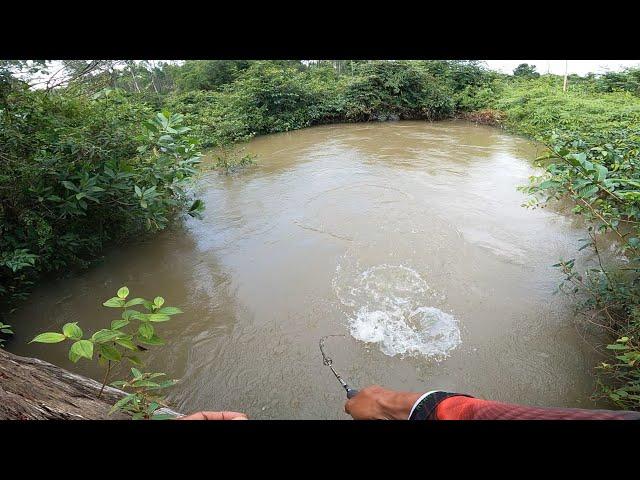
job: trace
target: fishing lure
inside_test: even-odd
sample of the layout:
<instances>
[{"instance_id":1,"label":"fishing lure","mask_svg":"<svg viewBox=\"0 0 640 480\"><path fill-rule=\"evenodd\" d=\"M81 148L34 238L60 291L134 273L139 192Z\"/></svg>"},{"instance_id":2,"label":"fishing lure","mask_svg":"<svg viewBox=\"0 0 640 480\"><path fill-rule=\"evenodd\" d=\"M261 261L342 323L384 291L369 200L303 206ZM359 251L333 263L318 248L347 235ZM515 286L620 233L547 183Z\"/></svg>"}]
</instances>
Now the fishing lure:
<instances>
[{"instance_id":1,"label":"fishing lure","mask_svg":"<svg viewBox=\"0 0 640 480\"><path fill-rule=\"evenodd\" d=\"M320 350L323 358L323 364L329 367L339 382L345 390L347 394L347 398L351 399L353 397L358 393L358 390L352 388L347 384L333 367L333 360L327 356L324 350L324 342L326 338L331 337L345 337L345 335L328 335L320 338L319 345Z\"/></svg>"}]
</instances>

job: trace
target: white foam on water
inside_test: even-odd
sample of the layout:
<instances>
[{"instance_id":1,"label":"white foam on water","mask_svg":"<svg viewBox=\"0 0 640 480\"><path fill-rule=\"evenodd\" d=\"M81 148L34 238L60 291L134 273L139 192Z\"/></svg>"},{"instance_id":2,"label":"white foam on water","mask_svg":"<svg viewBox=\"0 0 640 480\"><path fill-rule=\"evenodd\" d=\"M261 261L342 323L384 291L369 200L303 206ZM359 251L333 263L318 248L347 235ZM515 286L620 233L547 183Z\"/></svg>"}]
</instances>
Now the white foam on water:
<instances>
[{"instance_id":1,"label":"white foam on water","mask_svg":"<svg viewBox=\"0 0 640 480\"><path fill-rule=\"evenodd\" d=\"M435 307L427 305L430 300L435 300L437 296L417 272L405 265L377 265L362 272L351 285L341 287L340 277L344 279L342 268L338 266L334 280L334 288L338 297L343 305L354 308L348 323L350 333L355 339L368 343L378 344L381 351L390 356L423 356L431 359L440 360L448 356L449 352L461 343L460 330L456 318Z\"/></svg>"}]
</instances>

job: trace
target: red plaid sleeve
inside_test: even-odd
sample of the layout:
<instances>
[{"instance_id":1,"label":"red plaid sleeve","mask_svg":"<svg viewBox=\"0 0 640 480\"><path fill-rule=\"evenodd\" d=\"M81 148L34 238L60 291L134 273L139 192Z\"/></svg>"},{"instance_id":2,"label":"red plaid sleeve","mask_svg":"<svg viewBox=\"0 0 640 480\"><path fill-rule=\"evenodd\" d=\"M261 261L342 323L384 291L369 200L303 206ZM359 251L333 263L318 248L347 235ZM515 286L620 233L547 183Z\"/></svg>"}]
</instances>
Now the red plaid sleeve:
<instances>
[{"instance_id":1,"label":"red plaid sleeve","mask_svg":"<svg viewBox=\"0 0 640 480\"><path fill-rule=\"evenodd\" d=\"M436 420L640 420L640 412L607 410L596 410L569 408L556 408L534 407L491 401L462 396L453 396L441 401L436 408L434 416Z\"/></svg>"}]
</instances>

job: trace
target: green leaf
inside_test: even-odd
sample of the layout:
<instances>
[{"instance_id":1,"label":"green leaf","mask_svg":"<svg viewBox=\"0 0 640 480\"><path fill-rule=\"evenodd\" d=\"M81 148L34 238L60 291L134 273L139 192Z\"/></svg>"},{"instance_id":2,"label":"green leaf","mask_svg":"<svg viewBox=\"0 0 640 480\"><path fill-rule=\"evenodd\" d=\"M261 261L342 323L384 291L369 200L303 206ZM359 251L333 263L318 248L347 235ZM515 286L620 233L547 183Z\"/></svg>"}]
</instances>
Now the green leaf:
<instances>
[{"instance_id":1,"label":"green leaf","mask_svg":"<svg viewBox=\"0 0 640 480\"><path fill-rule=\"evenodd\" d=\"M154 335L149 338L140 338L140 342L144 344L151 345L164 345L165 343L164 341L157 336L155 335Z\"/></svg>"},{"instance_id":2,"label":"green leaf","mask_svg":"<svg viewBox=\"0 0 640 480\"><path fill-rule=\"evenodd\" d=\"M142 196L142 190L136 185L135 184L134 188L136 195L141 198Z\"/></svg>"},{"instance_id":3,"label":"green leaf","mask_svg":"<svg viewBox=\"0 0 640 480\"><path fill-rule=\"evenodd\" d=\"M111 341L126 335L124 333L116 330L102 329L93 334L91 338L92 341L99 344Z\"/></svg>"},{"instance_id":4,"label":"green leaf","mask_svg":"<svg viewBox=\"0 0 640 480\"><path fill-rule=\"evenodd\" d=\"M569 154L564 157L570 164L577 167L577 166L581 166L586 160L586 154L584 153L581 153L577 154Z\"/></svg>"},{"instance_id":5,"label":"green leaf","mask_svg":"<svg viewBox=\"0 0 640 480\"><path fill-rule=\"evenodd\" d=\"M112 408L110 409L109 414L111 414L117 410L119 410L129 403L135 398L135 394L131 394L126 396L114 404Z\"/></svg>"},{"instance_id":6,"label":"green leaf","mask_svg":"<svg viewBox=\"0 0 640 480\"><path fill-rule=\"evenodd\" d=\"M120 338L115 340L115 343L126 348L130 350L137 350L137 348L130 338Z\"/></svg>"},{"instance_id":7,"label":"green leaf","mask_svg":"<svg viewBox=\"0 0 640 480\"><path fill-rule=\"evenodd\" d=\"M68 354L68 358L74 363L77 363L80 358L81 358L80 355L79 355L72 350L69 350Z\"/></svg>"},{"instance_id":8,"label":"green leaf","mask_svg":"<svg viewBox=\"0 0 640 480\"><path fill-rule=\"evenodd\" d=\"M141 372L137 369L133 367L131 368L131 372L133 376L133 377L137 379L142 377L143 376L142 372Z\"/></svg>"},{"instance_id":9,"label":"green leaf","mask_svg":"<svg viewBox=\"0 0 640 480\"><path fill-rule=\"evenodd\" d=\"M68 181L61 181L62 185L66 188L73 191L77 191L77 189L75 185L72 182Z\"/></svg>"},{"instance_id":10,"label":"green leaf","mask_svg":"<svg viewBox=\"0 0 640 480\"><path fill-rule=\"evenodd\" d=\"M154 332L154 330L153 326L146 322L140 324L138 331L141 336L145 339L149 339L153 336Z\"/></svg>"},{"instance_id":11,"label":"green leaf","mask_svg":"<svg viewBox=\"0 0 640 480\"><path fill-rule=\"evenodd\" d=\"M80 357L86 358L91 360L93 356L93 347L94 347L92 342L88 340L80 340L73 343L70 350Z\"/></svg>"},{"instance_id":12,"label":"green leaf","mask_svg":"<svg viewBox=\"0 0 640 480\"><path fill-rule=\"evenodd\" d=\"M63 326L63 331L64 335L68 338L75 339L77 340L82 338L83 333L81 329L77 325L77 321L72 323L68 323Z\"/></svg>"},{"instance_id":13,"label":"green leaf","mask_svg":"<svg viewBox=\"0 0 640 480\"><path fill-rule=\"evenodd\" d=\"M129 289L125 286L123 287L122 287L118 290L117 295L119 298L124 299L129 295Z\"/></svg>"},{"instance_id":14,"label":"green leaf","mask_svg":"<svg viewBox=\"0 0 640 480\"><path fill-rule=\"evenodd\" d=\"M125 304L125 300L121 298L116 297L112 297L112 298L103 303L103 306L115 308L123 307Z\"/></svg>"},{"instance_id":15,"label":"green leaf","mask_svg":"<svg viewBox=\"0 0 640 480\"><path fill-rule=\"evenodd\" d=\"M36 336L30 343L36 342L39 343L58 343L65 340L66 338L64 334L55 332L46 332Z\"/></svg>"},{"instance_id":16,"label":"green leaf","mask_svg":"<svg viewBox=\"0 0 640 480\"><path fill-rule=\"evenodd\" d=\"M158 296L154 298L154 301L153 301L156 306L161 307L164 303L165 301L163 297Z\"/></svg>"},{"instance_id":17,"label":"green leaf","mask_svg":"<svg viewBox=\"0 0 640 480\"><path fill-rule=\"evenodd\" d=\"M136 311L132 311L130 318L131 318L142 321L144 322L148 320L147 315L149 314L145 314L141 312Z\"/></svg>"},{"instance_id":18,"label":"green leaf","mask_svg":"<svg viewBox=\"0 0 640 480\"><path fill-rule=\"evenodd\" d=\"M597 180L601 182L602 181L607 178L608 170L605 166L598 164L594 164L595 168L597 172Z\"/></svg>"},{"instance_id":19,"label":"green leaf","mask_svg":"<svg viewBox=\"0 0 640 480\"><path fill-rule=\"evenodd\" d=\"M111 329L114 330L120 329L124 327L130 323L129 320L125 319L116 319L111 322Z\"/></svg>"},{"instance_id":20,"label":"green leaf","mask_svg":"<svg viewBox=\"0 0 640 480\"><path fill-rule=\"evenodd\" d=\"M156 388L160 385L158 383L147 380L141 379L143 380L137 380L133 382L132 381L132 386L137 387L149 387Z\"/></svg>"},{"instance_id":21,"label":"green leaf","mask_svg":"<svg viewBox=\"0 0 640 480\"><path fill-rule=\"evenodd\" d=\"M172 315L184 313L178 308L176 307L164 307L159 310L158 311L157 313L168 315Z\"/></svg>"},{"instance_id":22,"label":"green leaf","mask_svg":"<svg viewBox=\"0 0 640 480\"><path fill-rule=\"evenodd\" d=\"M596 185L590 185L578 190L578 193L580 197L586 198L590 197L599 191L599 187Z\"/></svg>"},{"instance_id":23,"label":"green leaf","mask_svg":"<svg viewBox=\"0 0 640 480\"><path fill-rule=\"evenodd\" d=\"M110 345L107 344L99 346L100 352L101 355L108 360L115 361L120 361L122 357L121 353L117 349Z\"/></svg>"},{"instance_id":24,"label":"green leaf","mask_svg":"<svg viewBox=\"0 0 640 480\"><path fill-rule=\"evenodd\" d=\"M170 316L165 314L155 313L153 314L149 314L147 317L149 321L154 322L162 322L170 320Z\"/></svg>"},{"instance_id":25,"label":"green leaf","mask_svg":"<svg viewBox=\"0 0 640 480\"><path fill-rule=\"evenodd\" d=\"M125 356L125 358L131 362L133 364L137 366L143 366L143 364L139 357L135 356Z\"/></svg>"},{"instance_id":26,"label":"green leaf","mask_svg":"<svg viewBox=\"0 0 640 480\"><path fill-rule=\"evenodd\" d=\"M627 345L617 344L611 344L606 346L606 348L612 350L626 350L630 347L625 346Z\"/></svg>"},{"instance_id":27,"label":"green leaf","mask_svg":"<svg viewBox=\"0 0 640 480\"><path fill-rule=\"evenodd\" d=\"M145 301L145 299L141 298L135 298L130 300L125 303L124 307L128 307L143 304Z\"/></svg>"}]
</instances>

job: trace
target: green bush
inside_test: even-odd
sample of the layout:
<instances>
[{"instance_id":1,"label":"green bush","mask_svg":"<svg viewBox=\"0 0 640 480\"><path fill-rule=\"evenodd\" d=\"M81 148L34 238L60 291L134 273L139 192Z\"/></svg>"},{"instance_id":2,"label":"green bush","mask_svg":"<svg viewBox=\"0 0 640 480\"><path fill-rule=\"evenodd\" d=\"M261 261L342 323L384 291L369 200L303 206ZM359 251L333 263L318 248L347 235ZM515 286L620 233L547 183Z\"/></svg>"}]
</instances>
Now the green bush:
<instances>
[{"instance_id":1,"label":"green bush","mask_svg":"<svg viewBox=\"0 0 640 480\"><path fill-rule=\"evenodd\" d=\"M599 365L601 391L611 400L622 408L640 409L640 163L640 129L623 129L599 134L565 134L555 135L549 139L549 153L540 158L547 164L544 175L532 178L525 191L535 196L536 200L545 203L551 200L568 199L574 204L573 213L584 217L587 223L588 238L583 239L579 250L591 247L598 261L579 272L575 266L575 259L562 260L554 266L560 268L565 278L559 289L577 298L581 311L590 324L598 325L616 340L605 347L612 359ZM606 264L602 257L605 242L602 238L606 233L617 239L618 255L624 255L627 260L619 264Z\"/></svg>"},{"instance_id":2,"label":"green bush","mask_svg":"<svg viewBox=\"0 0 640 480\"><path fill-rule=\"evenodd\" d=\"M108 91L94 98L76 97L60 92L47 92L16 89L5 98L0 109L0 282L0 304L24 298L30 285L41 275L86 266L98 256L107 244L121 241L164 228L172 217L186 207L189 200L188 180L195 175L199 156L194 141L186 136L189 129L181 125L182 116L165 114L154 115L146 106L117 91Z\"/></svg>"},{"instance_id":3,"label":"green bush","mask_svg":"<svg viewBox=\"0 0 640 480\"><path fill-rule=\"evenodd\" d=\"M513 130L541 140L549 136L552 130L568 132L595 134L637 126L640 122L640 99L627 92L609 93L601 93L589 92L589 87L569 85L568 92L562 92L562 77L548 75L535 80L517 80L506 83L497 98L492 102L491 107L505 112L508 126Z\"/></svg>"},{"instance_id":4,"label":"green bush","mask_svg":"<svg viewBox=\"0 0 640 480\"><path fill-rule=\"evenodd\" d=\"M432 77L414 66L409 62L395 62L382 61L368 63L360 66L357 77L348 85L344 94L344 116L347 121L360 121L383 120L392 118L405 119L423 119L434 120L443 118L452 114L454 109L453 101L444 88Z\"/></svg>"}]
</instances>

